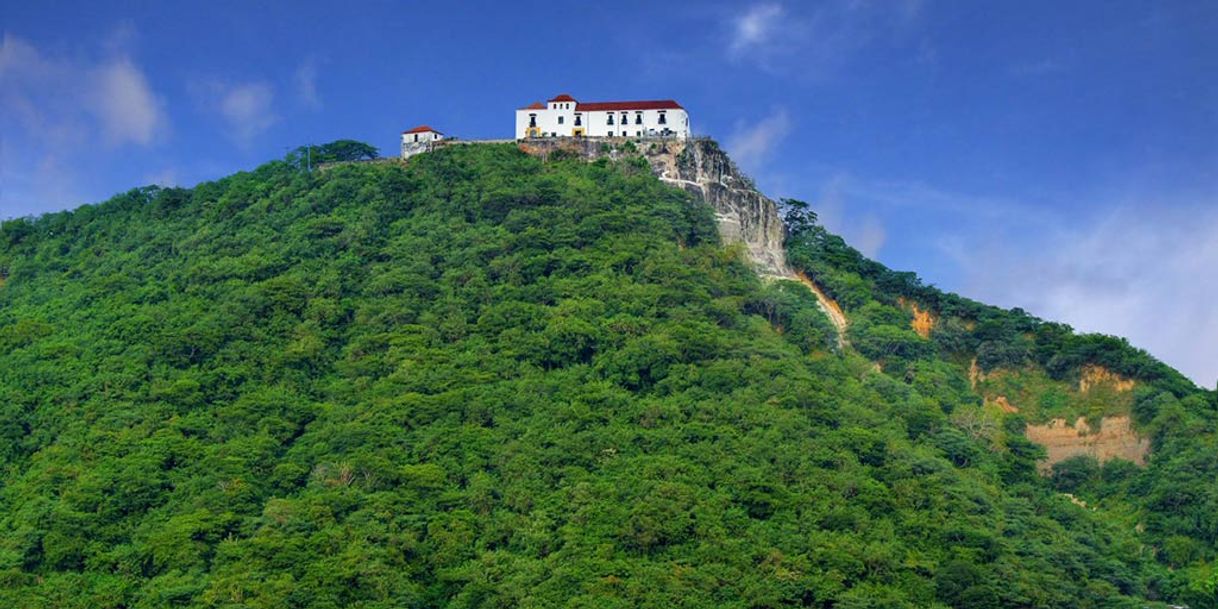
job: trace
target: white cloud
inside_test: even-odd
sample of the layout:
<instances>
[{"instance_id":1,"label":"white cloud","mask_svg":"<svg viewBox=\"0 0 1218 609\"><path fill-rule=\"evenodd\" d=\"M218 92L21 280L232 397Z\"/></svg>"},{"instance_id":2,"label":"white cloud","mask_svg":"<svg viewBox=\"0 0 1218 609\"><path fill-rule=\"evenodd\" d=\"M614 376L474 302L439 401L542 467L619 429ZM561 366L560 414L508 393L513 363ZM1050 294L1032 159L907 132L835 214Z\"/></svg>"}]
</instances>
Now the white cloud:
<instances>
[{"instance_id":1,"label":"white cloud","mask_svg":"<svg viewBox=\"0 0 1218 609\"><path fill-rule=\"evenodd\" d=\"M725 147L737 163L747 171L756 171L775 148L791 133L793 126L786 109L780 108L775 110L767 117L757 122L739 121L733 132L726 140Z\"/></svg>"},{"instance_id":2,"label":"white cloud","mask_svg":"<svg viewBox=\"0 0 1218 609\"><path fill-rule=\"evenodd\" d=\"M248 146L265 131L278 122L279 118L274 109L274 89L269 83L258 81L239 83L232 83L217 81L210 81L194 87L204 106L216 113L224 122L228 136L242 146Z\"/></svg>"},{"instance_id":3,"label":"white cloud","mask_svg":"<svg viewBox=\"0 0 1218 609\"><path fill-rule=\"evenodd\" d=\"M247 83L231 87L223 95L220 105L221 113L243 140L250 138L270 127L277 119L272 110L273 90L267 83Z\"/></svg>"},{"instance_id":4,"label":"white cloud","mask_svg":"<svg viewBox=\"0 0 1218 609\"><path fill-rule=\"evenodd\" d=\"M965 271L965 291L980 298L1009 306L1020 306L1044 318L1067 322L1078 329L1127 337L1135 345L1146 349L1208 388L1218 379L1218 281L1212 279L1218 265L1218 209L1212 204L1201 206L1131 205L1120 208L1097 220L1073 224L1043 221L1036 234L998 239L975 238L956 254Z\"/></svg>"},{"instance_id":5,"label":"white cloud","mask_svg":"<svg viewBox=\"0 0 1218 609\"><path fill-rule=\"evenodd\" d=\"M0 77L7 81L15 72L24 68L37 72L37 68L42 67L43 60L37 50L30 44L16 37L6 33L0 43Z\"/></svg>"},{"instance_id":6,"label":"white cloud","mask_svg":"<svg viewBox=\"0 0 1218 609\"><path fill-rule=\"evenodd\" d=\"M899 270L915 270L928 280L973 299L1003 307L1020 307L1044 319L1067 323L1082 332L1096 332L1124 337L1204 386L1212 388L1218 378L1218 285L1211 277L1218 266L1218 191L1151 196L1103 193L1052 197L1042 202L950 192L919 183L867 179L829 168L809 167L805 174L822 174L820 181L797 190L814 193L811 203L824 225L872 258L885 249L885 261ZM1070 200L1070 205L1055 204L1054 200Z\"/></svg>"},{"instance_id":7,"label":"white cloud","mask_svg":"<svg viewBox=\"0 0 1218 609\"><path fill-rule=\"evenodd\" d=\"M854 235L852 245L865 255L869 257L876 257L887 239L887 231L881 219L876 214L866 214L859 223L848 230Z\"/></svg>"},{"instance_id":8,"label":"white cloud","mask_svg":"<svg viewBox=\"0 0 1218 609\"><path fill-rule=\"evenodd\" d=\"M158 134L162 133L165 119L161 109L161 103L150 87L142 71L129 60L122 58L98 67L92 73L92 88L97 93L90 108L99 118L106 140L113 145L129 142L145 145L150 144Z\"/></svg>"},{"instance_id":9,"label":"white cloud","mask_svg":"<svg viewBox=\"0 0 1218 609\"><path fill-rule=\"evenodd\" d=\"M817 3L797 3L790 6L772 2L752 4L742 11L731 14L726 21L726 56L736 62L746 62L765 71L794 77L818 79L834 73L862 49L873 44L899 45L907 43L908 34L920 19L922 4L921 0L870 1L866 0L825 0ZM933 57L933 51L922 39L918 57Z\"/></svg>"},{"instance_id":10,"label":"white cloud","mask_svg":"<svg viewBox=\"0 0 1218 609\"><path fill-rule=\"evenodd\" d=\"M845 174L837 173L824 182L812 203L820 221L828 230L842 236L851 245L870 258L876 258L888 239L888 233L883 220L876 210L880 208L876 203L877 193L868 191L856 180ZM868 201L870 204L860 205L860 201Z\"/></svg>"},{"instance_id":11,"label":"white cloud","mask_svg":"<svg viewBox=\"0 0 1218 609\"><path fill-rule=\"evenodd\" d=\"M155 94L141 68L125 55L117 55L92 63L80 63L47 56L26 41L6 34L0 47L0 82L4 84L0 100L0 108L18 118L13 128L39 137L46 130L71 124L74 128L100 131L105 142L111 145L130 143L148 145L167 131L168 124L160 97Z\"/></svg>"},{"instance_id":12,"label":"white cloud","mask_svg":"<svg viewBox=\"0 0 1218 609\"><path fill-rule=\"evenodd\" d=\"M133 32L128 26L108 38L90 60L47 53L22 38L6 33L0 43L0 131L3 135L4 158L0 166L0 215L9 216L76 205L82 201L74 187L78 167L91 161L100 148L151 147L168 137L169 123L161 96L157 95L141 68L124 49Z\"/></svg>"},{"instance_id":13,"label":"white cloud","mask_svg":"<svg viewBox=\"0 0 1218 609\"><path fill-rule=\"evenodd\" d=\"M738 55L747 51L765 44L767 40L773 37L784 11L782 6L775 4L759 4L751 7L745 12L733 18L732 36L729 45L729 51L733 54Z\"/></svg>"},{"instance_id":14,"label":"white cloud","mask_svg":"<svg viewBox=\"0 0 1218 609\"><path fill-rule=\"evenodd\" d=\"M306 61L297 68L294 74L294 83L299 100L306 108L317 110L323 106L317 90L317 73L315 61Z\"/></svg>"}]
</instances>

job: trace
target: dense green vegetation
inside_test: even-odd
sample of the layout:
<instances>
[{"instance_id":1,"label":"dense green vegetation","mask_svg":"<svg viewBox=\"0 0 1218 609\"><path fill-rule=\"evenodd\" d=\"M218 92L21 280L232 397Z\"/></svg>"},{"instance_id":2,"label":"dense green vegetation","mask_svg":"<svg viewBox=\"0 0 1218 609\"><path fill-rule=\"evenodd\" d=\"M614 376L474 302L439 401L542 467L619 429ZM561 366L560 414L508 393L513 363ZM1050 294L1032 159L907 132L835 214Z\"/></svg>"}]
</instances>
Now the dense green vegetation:
<instances>
[{"instance_id":1,"label":"dense green vegetation","mask_svg":"<svg viewBox=\"0 0 1218 609\"><path fill-rule=\"evenodd\" d=\"M795 266L809 272L839 304L869 325L873 318L898 305L898 300L903 298L918 303L944 319L934 334L935 353L947 356L966 354L976 357L982 370L1013 368L1035 363L1057 379L1076 375L1083 364L1097 364L1124 376L1149 383L1179 398L1197 394L1197 388L1185 377L1142 350L1131 347L1125 339L1097 334L1075 334L1068 325L1040 320L1019 309L1005 310L979 303L923 284L914 273L893 271L867 258L818 224L807 203L794 200L784 200L786 222L795 229L788 247L790 260ZM866 328L860 329L861 339L868 339Z\"/></svg>"},{"instance_id":2,"label":"dense green vegetation","mask_svg":"<svg viewBox=\"0 0 1218 609\"><path fill-rule=\"evenodd\" d=\"M838 354L833 330L807 291L793 283L762 284L733 249L720 245L710 210L652 178L644 162L537 161L504 144L448 148L398 164L352 164L301 172L299 155L191 189L137 189L96 206L2 224L0 238L0 606L31 608L296 607L1139 607L1162 600L1217 607L1214 403L1175 372L1125 345L946 295L864 259L804 213L789 244L793 262L815 274L850 311L852 348ZM1134 406L1139 422L1155 432L1156 456L1146 471L1118 462L1066 461L1050 480L1034 472L1041 450L1019 436L1016 417L992 434L961 424L961 414L980 408L960 362L974 354L990 369L1036 365L1063 379L1085 362L1101 362L1143 382ZM927 304L942 316L930 340L913 334L898 295ZM1062 490L1096 502L1080 508Z\"/></svg>"},{"instance_id":3,"label":"dense green vegetation","mask_svg":"<svg viewBox=\"0 0 1218 609\"><path fill-rule=\"evenodd\" d=\"M1030 420L1130 414L1140 433L1151 438L1154 452L1145 470L1118 459L1102 465L1085 456L1054 465L1052 483L1057 489L1085 499L1091 507L1105 510L1105 516L1141 530L1141 541L1149 546L1159 562L1187 573L1188 589L1175 595L1195 607L1218 607L1218 403L1218 393L1199 390L1181 374L1119 338L1095 334L1077 335L1065 324L1045 322L1017 309L1008 311L972 301L923 284L914 274L893 271L867 258L819 225L806 202L785 200L785 219L792 232L787 248L791 263L811 276L852 316L852 338L860 351L884 365L886 371L950 405L949 396L962 396L956 404L977 403L979 396L961 389L970 384L966 371L973 364L992 377L977 388L1015 397L1024 410L988 425L976 408L960 408L952 421L961 427L983 431L993 441L1006 442ZM1102 387L1087 394L1071 390L1085 365L1097 365L1138 383L1131 394L1117 394ZM917 304L938 316L928 342L910 330L909 301Z\"/></svg>"}]
</instances>

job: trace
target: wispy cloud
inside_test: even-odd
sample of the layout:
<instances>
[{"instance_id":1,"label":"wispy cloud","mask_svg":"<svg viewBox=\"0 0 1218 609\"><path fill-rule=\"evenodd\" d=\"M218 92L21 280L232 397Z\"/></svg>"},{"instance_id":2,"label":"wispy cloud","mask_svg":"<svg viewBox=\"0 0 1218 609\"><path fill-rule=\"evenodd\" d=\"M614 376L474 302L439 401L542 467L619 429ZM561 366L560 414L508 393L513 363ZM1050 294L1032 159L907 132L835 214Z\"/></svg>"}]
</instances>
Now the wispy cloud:
<instances>
[{"instance_id":1,"label":"wispy cloud","mask_svg":"<svg viewBox=\"0 0 1218 609\"><path fill-rule=\"evenodd\" d=\"M272 87L268 83L254 82L236 85L229 88L223 93L220 102L220 111L234 133L236 138L242 141L250 141L279 120L273 110L272 105L274 95Z\"/></svg>"},{"instance_id":2,"label":"wispy cloud","mask_svg":"<svg viewBox=\"0 0 1218 609\"><path fill-rule=\"evenodd\" d=\"M298 66L294 74L293 81L297 97L302 105L316 111L322 107L322 102L317 89L317 72L316 61L308 60Z\"/></svg>"},{"instance_id":3,"label":"wispy cloud","mask_svg":"<svg viewBox=\"0 0 1218 609\"><path fill-rule=\"evenodd\" d=\"M122 58L96 68L91 75L96 96L92 98L94 105L89 108L99 117L106 140L114 145L129 142L145 145L150 144L158 134L162 133L165 120L161 107L161 102L153 92L143 72L128 59Z\"/></svg>"},{"instance_id":4,"label":"wispy cloud","mask_svg":"<svg viewBox=\"0 0 1218 609\"><path fill-rule=\"evenodd\" d=\"M1123 336L1209 388L1218 378L1218 286L1208 278L1218 266L1218 192L1135 197L1131 195L1089 194L1067 206L1055 205L1064 195L1038 201L955 192L916 182L871 179L829 170L819 184L801 190L816 192L812 204L827 227L870 256L899 251L901 270L913 266L946 288L987 303L1022 308L1042 318L1068 323L1079 330ZM1100 215L1081 210L1108 210Z\"/></svg>"},{"instance_id":5,"label":"wispy cloud","mask_svg":"<svg viewBox=\"0 0 1218 609\"><path fill-rule=\"evenodd\" d=\"M1022 219L1029 214L1028 208L1013 200L1000 197L966 194L940 189L918 181L882 179L860 176L839 168L813 165L803 169L803 184L794 184L800 180L788 180L782 189L813 197L811 201L823 224L831 231L841 235L853 246L870 257L878 257L892 237L906 237L917 220L924 220L942 227L958 228L965 232L974 229L982 232L985 226L1023 226ZM932 243L938 233L919 230L916 238L925 244Z\"/></svg>"},{"instance_id":6,"label":"wispy cloud","mask_svg":"<svg viewBox=\"0 0 1218 609\"><path fill-rule=\"evenodd\" d=\"M792 131L793 125L785 108L778 108L759 121L738 121L732 134L727 138L725 146L737 163L747 171L755 171Z\"/></svg>"},{"instance_id":7,"label":"wispy cloud","mask_svg":"<svg viewBox=\"0 0 1218 609\"><path fill-rule=\"evenodd\" d=\"M5 113L18 119L13 127L36 134L50 128L71 124L78 128L100 131L106 143L113 145L129 143L148 145L167 133L168 125L161 98L154 92L141 68L125 52L113 51L109 56L94 63L82 63L49 56L22 39L6 34L0 46L0 82L4 84L0 104Z\"/></svg>"},{"instance_id":8,"label":"wispy cloud","mask_svg":"<svg viewBox=\"0 0 1218 609\"><path fill-rule=\"evenodd\" d=\"M747 63L769 72L816 78L823 77L845 63L862 48L881 40L892 42L899 39L920 17L922 4L920 0L877 2L862 0L827 0L813 4L797 4L791 7L775 2L756 3L728 16L725 23L726 35L725 51L728 58L736 63ZM924 42L919 56L930 56L932 52Z\"/></svg>"},{"instance_id":9,"label":"wispy cloud","mask_svg":"<svg viewBox=\"0 0 1218 609\"><path fill-rule=\"evenodd\" d=\"M784 10L782 6L777 4L759 4L748 8L745 12L736 16L732 20L732 30L729 46L729 52L736 57L772 42L780 25Z\"/></svg>"},{"instance_id":10,"label":"wispy cloud","mask_svg":"<svg viewBox=\"0 0 1218 609\"><path fill-rule=\"evenodd\" d=\"M81 202L75 188L77 167L92 160L100 150L132 146L148 148L166 140L171 129L163 100L129 50L135 29L125 25L106 38L92 54L62 55L48 52L19 37L6 33L0 43L0 129L4 159L0 164L0 217L70 206Z\"/></svg>"},{"instance_id":11,"label":"wispy cloud","mask_svg":"<svg viewBox=\"0 0 1218 609\"><path fill-rule=\"evenodd\" d=\"M837 174L830 178L821 186L813 204L821 222L827 229L842 236L854 247L868 257L876 258L887 239L887 231L883 222L875 207L871 207L868 211L859 211L865 207L855 205L867 195L861 196L857 189L857 182L842 174Z\"/></svg>"},{"instance_id":12,"label":"wispy cloud","mask_svg":"<svg viewBox=\"0 0 1218 609\"><path fill-rule=\"evenodd\" d=\"M224 123L226 135L240 146L247 147L253 144L254 140L279 121L279 116L274 109L275 91L271 84L264 81L253 81L237 83L219 80L196 81L192 86L199 101L203 107L212 111Z\"/></svg>"},{"instance_id":13,"label":"wispy cloud","mask_svg":"<svg viewBox=\"0 0 1218 609\"><path fill-rule=\"evenodd\" d=\"M1173 365L1203 385L1211 388L1218 377L1218 306L1218 282L1210 280L1218 261L1218 196L1201 205L1125 205L1097 219L1072 224L1043 222L1031 235L1004 235L998 239L973 239L957 243L956 255L965 272L965 289L976 296L1011 306L1019 306L1047 318L1064 321L1080 329L1124 336Z\"/></svg>"}]
</instances>

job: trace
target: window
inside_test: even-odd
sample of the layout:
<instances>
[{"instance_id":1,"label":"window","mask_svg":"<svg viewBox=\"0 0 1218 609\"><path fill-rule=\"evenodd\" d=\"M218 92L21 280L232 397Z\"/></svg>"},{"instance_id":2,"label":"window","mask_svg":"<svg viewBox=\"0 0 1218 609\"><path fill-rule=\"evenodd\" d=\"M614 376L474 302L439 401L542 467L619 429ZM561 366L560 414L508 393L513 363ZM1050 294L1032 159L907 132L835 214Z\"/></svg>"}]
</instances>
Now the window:
<instances>
[{"instance_id":1,"label":"window","mask_svg":"<svg viewBox=\"0 0 1218 609\"><path fill-rule=\"evenodd\" d=\"M607 119L607 125L614 125L614 119L612 114L608 114Z\"/></svg>"},{"instance_id":2,"label":"window","mask_svg":"<svg viewBox=\"0 0 1218 609\"><path fill-rule=\"evenodd\" d=\"M635 124L638 125L642 125L643 123L643 113L641 112L636 112L635 120Z\"/></svg>"},{"instance_id":3,"label":"window","mask_svg":"<svg viewBox=\"0 0 1218 609\"><path fill-rule=\"evenodd\" d=\"M641 137L642 135L642 131L636 131L636 136Z\"/></svg>"},{"instance_id":4,"label":"window","mask_svg":"<svg viewBox=\"0 0 1218 609\"><path fill-rule=\"evenodd\" d=\"M582 126L582 124L581 115L577 113L574 118L574 125L577 126Z\"/></svg>"},{"instance_id":5,"label":"window","mask_svg":"<svg viewBox=\"0 0 1218 609\"><path fill-rule=\"evenodd\" d=\"M536 121L536 114L530 114L529 117L529 127L534 128L537 126Z\"/></svg>"},{"instance_id":6,"label":"window","mask_svg":"<svg viewBox=\"0 0 1218 609\"><path fill-rule=\"evenodd\" d=\"M626 125L628 124L628 116L626 112L621 113L621 124Z\"/></svg>"},{"instance_id":7,"label":"window","mask_svg":"<svg viewBox=\"0 0 1218 609\"><path fill-rule=\"evenodd\" d=\"M665 124L667 123L666 119L666 115L665 112L661 111L659 113L658 123L661 124Z\"/></svg>"},{"instance_id":8,"label":"window","mask_svg":"<svg viewBox=\"0 0 1218 609\"><path fill-rule=\"evenodd\" d=\"M414 142L418 142L419 140L419 136L416 132L416 134L414 134Z\"/></svg>"},{"instance_id":9,"label":"window","mask_svg":"<svg viewBox=\"0 0 1218 609\"><path fill-rule=\"evenodd\" d=\"M564 123L564 117L562 116L558 116L557 119L557 123L560 124L560 125Z\"/></svg>"}]
</instances>

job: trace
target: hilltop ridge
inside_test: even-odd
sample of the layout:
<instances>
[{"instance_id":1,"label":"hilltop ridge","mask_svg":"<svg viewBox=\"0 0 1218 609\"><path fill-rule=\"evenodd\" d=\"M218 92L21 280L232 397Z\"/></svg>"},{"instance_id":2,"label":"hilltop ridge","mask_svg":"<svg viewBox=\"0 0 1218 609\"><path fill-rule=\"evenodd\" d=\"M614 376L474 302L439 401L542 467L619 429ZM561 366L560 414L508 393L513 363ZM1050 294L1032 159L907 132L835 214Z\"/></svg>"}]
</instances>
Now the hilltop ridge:
<instances>
[{"instance_id":1,"label":"hilltop ridge","mask_svg":"<svg viewBox=\"0 0 1218 609\"><path fill-rule=\"evenodd\" d=\"M806 203L768 200L710 143L665 150L600 141L594 150L531 150L509 143L441 147L403 163L346 163L309 173L297 155L190 189L138 188L95 206L0 224L0 561L0 604L32 608L229 607L1071 607L1216 606L1218 506L1215 396L1120 339L1075 334L1067 327L950 295L867 259L821 226ZM1028 425L1123 416L1151 448L1144 465L1080 455L1045 468L1045 451L1025 437ZM783 273L804 273L847 320L844 339L813 293Z\"/></svg>"},{"instance_id":2,"label":"hilltop ridge","mask_svg":"<svg viewBox=\"0 0 1218 609\"><path fill-rule=\"evenodd\" d=\"M793 279L792 271L786 265L784 243L786 233L777 203L762 194L713 139L705 138L642 140L630 138L547 138L523 140L519 146L524 152L545 158L555 155L573 155L589 161L600 158L619 159L640 155L661 181L684 190L710 206L714 211L721 239L728 244L743 243L750 261L760 274Z\"/></svg>"},{"instance_id":3,"label":"hilltop ridge","mask_svg":"<svg viewBox=\"0 0 1218 609\"><path fill-rule=\"evenodd\" d=\"M742 244L753 269L765 278L793 280L805 284L816 298L818 306L834 326L838 348L846 348L848 322L840 307L809 277L788 267L785 254L786 228L777 203L760 192L753 181L743 173L712 138L693 138L657 140L640 140L629 138L558 138L525 140L518 145L526 153L544 158L557 154L561 156L574 155L589 161L601 158L620 159L639 153L659 180L684 190L713 209L720 238L726 244Z\"/></svg>"}]
</instances>

